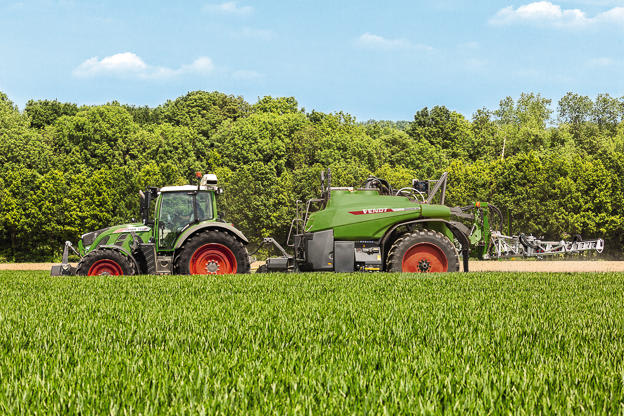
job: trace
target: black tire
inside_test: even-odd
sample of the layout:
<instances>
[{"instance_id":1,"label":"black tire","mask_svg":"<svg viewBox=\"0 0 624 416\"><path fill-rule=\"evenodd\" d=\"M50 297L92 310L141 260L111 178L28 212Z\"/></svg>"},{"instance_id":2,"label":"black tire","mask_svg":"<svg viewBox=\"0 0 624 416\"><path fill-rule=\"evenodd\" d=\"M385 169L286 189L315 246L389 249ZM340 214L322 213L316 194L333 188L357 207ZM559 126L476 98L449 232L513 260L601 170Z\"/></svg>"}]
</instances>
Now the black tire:
<instances>
[{"instance_id":1,"label":"black tire","mask_svg":"<svg viewBox=\"0 0 624 416\"><path fill-rule=\"evenodd\" d=\"M404 234L397 239L393 244L388 253L386 270L393 272L452 272L459 271L459 256L456 248L448 238L442 234L438 232L430 230L418 230L413 232Z\"/></svg>"},{"instance_id":2,"label":"black tire","mask_svg":"<svg viewBox=\"0 0 624 416\"><path fill-rule=\"evenodd\" d=\"M268 273L268 268L266 264L262 264L264 265L259 266L257 270L256 269L256 273Z\"/></svg>"},{"instance_id":3,"label":"black tire","mask_svg":"<svg viewBox=\"0 0 624 416\"><path fill-rule=\"evenodd\" d=\"M135 264L132 259L118 251L113 249L102 248L91 251L79 261L77 268L77 275L132 275L136 274L136 269Z\"/></svg>"},{"instance_id":4,"label":"black tire","mask_svg":"<svg viewBox=\"0 0 624 416\"><path fill-rule=\"evenodd\" d=\"M198 233L188 238L181 247L176 255L175 264L175 269L178 274L216 274L249 273L250 269L249 257L246 248L240 240L228 233L216 230L210 230Z\"/></svg>"}]
</instances>

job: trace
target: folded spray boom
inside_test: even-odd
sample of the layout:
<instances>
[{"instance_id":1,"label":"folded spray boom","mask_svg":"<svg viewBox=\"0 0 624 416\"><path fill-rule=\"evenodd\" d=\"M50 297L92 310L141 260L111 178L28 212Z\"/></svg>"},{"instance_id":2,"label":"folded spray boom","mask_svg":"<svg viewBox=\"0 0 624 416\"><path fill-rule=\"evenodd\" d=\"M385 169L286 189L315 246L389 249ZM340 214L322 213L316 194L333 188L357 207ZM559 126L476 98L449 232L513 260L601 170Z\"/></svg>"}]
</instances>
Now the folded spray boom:
<instances>
[{"instance_id":1,"label":"folded spray boom","mask_svg":"<svg viewBox=\"0 0 624 416\"><path fill-rule=\"evenodd\" d=\"M511 236L503 234L500 230L503 224L503 217L501 212L495 205L483 202L477 202L473 205L455 208L457 215L465 218L472 217L473 223L469 238L473 247L473 252L483 260L514 257L541 257L560 254L578 254L593 251L602 253L604 246L604 239L583 240L581 236L577 235L570 241L563 240L555 241L544 240L531 235L527 235L523 233Z\"/></svg>"}]
</instances>

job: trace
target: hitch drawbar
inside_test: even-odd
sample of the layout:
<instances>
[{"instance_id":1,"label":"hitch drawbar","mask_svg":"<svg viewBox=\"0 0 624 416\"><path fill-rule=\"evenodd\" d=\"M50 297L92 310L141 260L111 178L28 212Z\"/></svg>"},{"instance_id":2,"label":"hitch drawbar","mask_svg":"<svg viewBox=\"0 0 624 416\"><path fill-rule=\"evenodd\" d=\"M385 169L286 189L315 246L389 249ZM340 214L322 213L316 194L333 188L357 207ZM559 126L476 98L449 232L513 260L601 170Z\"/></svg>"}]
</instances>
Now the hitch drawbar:
<instances>
[{"instance_id":1,"label":"hitch drawbar","mask_svg":"<svg viewBox=\"0 0 624 416\"><path fill-rule=\"evenodd\" d=\"M74 253L78 254L72 245L71 241L66 241L64 247L62 262L60 265L52 265L50 276L55 276L76 275L76 268L70 265L68 259L70 248Z\"/></svg>"},{"instance_id":2,"label":"hitch drawbar","mask_svg":"<svg viewBox=\"0 0 624 416\"><path fill-rule=\"evenodd\" d=\"M267 258L265 268L258 269L258 272L287 272L294 271L295 265L294 257L288 254L284 248L272 237L266 237L254 252L250 256L250 257L266 245L272 245L283 255L280 257Z\"/></svg>"}]
</instances>

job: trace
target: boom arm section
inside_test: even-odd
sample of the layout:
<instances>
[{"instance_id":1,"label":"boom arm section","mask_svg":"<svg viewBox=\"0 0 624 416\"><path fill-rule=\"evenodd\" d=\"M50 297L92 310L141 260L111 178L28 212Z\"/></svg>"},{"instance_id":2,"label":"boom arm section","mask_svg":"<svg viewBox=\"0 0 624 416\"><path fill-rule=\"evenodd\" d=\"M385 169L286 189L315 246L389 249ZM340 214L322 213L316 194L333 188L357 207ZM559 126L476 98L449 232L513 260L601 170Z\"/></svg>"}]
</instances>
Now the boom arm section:
<instances>
[{"instance_id":1,"label":"boom arm section","mask_svg":"<svg viewBox=\"0 0 624 416\"><path fill-rule=\"evenodd\" d=\"M561 254L578 254L582 252L595 251L602 254L604 247L604 239L584 240L580 236L576 236L572 241L552 241L542 240L534 236L521 233L517 235L508 236L499 231L496 226L500 229L504 223L502 213L494 205L483 202L477 202L470 206L453 208L452 211L454 215L464 219L471 219L473 223L469 237L472 247L473 255L483 259L494 259L514 257L540 257Z\"/></svg>"},{"instance_id":2,"label":"boom arm section","mask_svg":"<svg viewBox=\"0 0 624 416\"><path fill-rule=\"evenodd\" d=\"M564 254L576 254L588 251L595 251L601 254L604 248L604 239L597 239L584 241L578 237L572 241L545 241L529 235L520 234L516 236L506 236L495 230L491 235L491 240L492 248L489 253L484 256L484 259L493 258L505 258L518 256L529 257L540 257L549 255Z\"/></svg>"}]
</instances>

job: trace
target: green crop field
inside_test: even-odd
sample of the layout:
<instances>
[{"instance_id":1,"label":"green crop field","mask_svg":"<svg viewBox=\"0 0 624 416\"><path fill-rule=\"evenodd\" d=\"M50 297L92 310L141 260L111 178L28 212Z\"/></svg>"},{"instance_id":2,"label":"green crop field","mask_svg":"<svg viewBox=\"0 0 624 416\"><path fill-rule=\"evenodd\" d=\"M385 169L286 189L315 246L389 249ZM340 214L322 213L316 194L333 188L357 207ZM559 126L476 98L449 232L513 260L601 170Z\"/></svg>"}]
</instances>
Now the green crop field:
<instances>
[{"instance_id":1,"label":"green crop field","mask_svg":"<svg viewBox=\"0 0 624 416\"><path fill-rule=\"evenodd\" d=\"M45 272L0 272L0 413L196 414L235 413L276 414L419 413L455 412L460 413L624 413L624 274L455 274L422 276L370 274L249 275L214 278L179 276L171 277L49 278Z\"/></svg>"}]
</instances>

